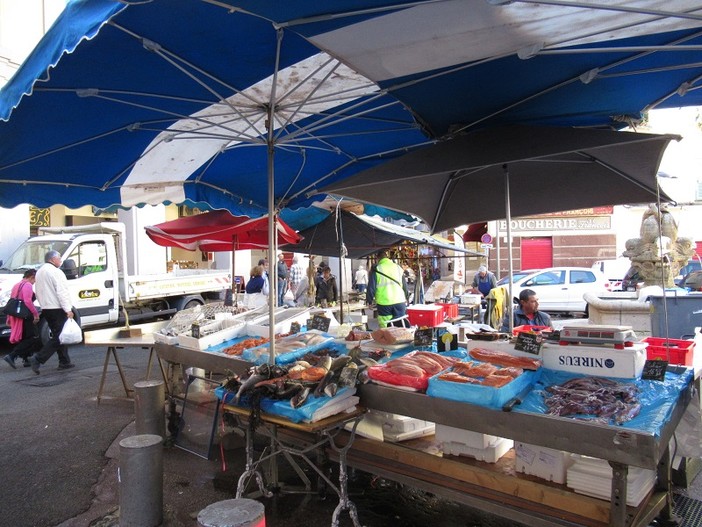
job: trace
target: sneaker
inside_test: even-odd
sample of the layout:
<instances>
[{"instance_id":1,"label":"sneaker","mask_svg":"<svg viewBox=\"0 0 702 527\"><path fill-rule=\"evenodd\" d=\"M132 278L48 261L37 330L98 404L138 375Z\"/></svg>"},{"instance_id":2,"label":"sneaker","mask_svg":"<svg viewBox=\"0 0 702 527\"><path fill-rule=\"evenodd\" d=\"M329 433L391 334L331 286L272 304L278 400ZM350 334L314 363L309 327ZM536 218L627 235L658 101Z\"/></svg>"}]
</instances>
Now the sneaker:
<instances>
[{"instance_id":1,"label":"sneaker","mask_svg":"<svg viewBox=\"0 0 702 527\"><path fill-rule=\"evenodd\" d=\"M15 360L8 355L7 355L3 358L5 362L6 362L14 369L16 369Z\"/></svg>"},{"instance_id":2,"label":"sneaker","mask_svg":"<svg viewBox=\"0 0 702 527\"><path fill-rule=\"evenodd\" d=\"M34 372L37 376L40 372L40 364L36 357L32 355L28 358L31 367Z\"/></svg>"},{"instance_id":3,"label":"sneaker","mask_svg":"<svg viewBox=\"0 0 702 527\"><path fill-rule=\"evenodd\" d=\"M75 367L75 364L73 363L59 363L58 368L56 369L61 370L70 369Z\"/></svg>"}]
</instances>

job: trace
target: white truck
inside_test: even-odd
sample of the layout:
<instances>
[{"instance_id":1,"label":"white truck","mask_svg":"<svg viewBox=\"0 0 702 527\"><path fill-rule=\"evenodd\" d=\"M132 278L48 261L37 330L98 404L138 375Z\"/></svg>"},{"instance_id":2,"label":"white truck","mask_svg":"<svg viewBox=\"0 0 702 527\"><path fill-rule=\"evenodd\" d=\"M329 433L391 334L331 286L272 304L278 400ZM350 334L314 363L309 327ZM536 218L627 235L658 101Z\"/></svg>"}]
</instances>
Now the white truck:
<instances>
[{"instance_id":1,"label":"white truck","mask_svg":"<svg viewBox=\"0 0 702 527\"><path fill-rule=\"evenodd\" d=\"M121 325L125 323L124 309L128 312L130 324L159 317L169 317L177 311L223 297L225 291L231 287L231 277L228 271L178 269L173 272L154 275L128 275L126 268L127 256L125 242L125 227L123 223L104 222L93 225L68 227L40 228L39 235L23 242L0 268L0 307L4 306L10 297L12 286L19 281L26 270L39 268L43 264L46 251L57 250L62 256L62 269L67 277L74 308L78 311L82 328L87 328L100 325ZM4 314L0 320L0 337L9 337L9 328L5 323Z\"/></svg>"}]
</instances>

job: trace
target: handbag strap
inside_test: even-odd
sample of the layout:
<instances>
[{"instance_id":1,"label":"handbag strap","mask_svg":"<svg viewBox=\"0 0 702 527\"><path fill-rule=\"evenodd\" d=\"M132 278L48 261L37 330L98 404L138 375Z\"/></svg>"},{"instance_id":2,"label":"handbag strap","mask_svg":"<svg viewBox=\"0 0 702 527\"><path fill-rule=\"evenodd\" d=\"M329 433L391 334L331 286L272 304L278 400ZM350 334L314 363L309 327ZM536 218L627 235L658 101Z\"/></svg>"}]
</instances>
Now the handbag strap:
<instances>
[{"instance_id":1,"label":"handbag strap","mask_svg":"<svg viewBox=\"0 0 702 527\"><path fill-rule=\"evenodd\" d=\"M20 298L20 296L19 296L23 287L27 282L25 281L21 281L20 283L20 287L18 288L17 295L16 297L10 297L19 300Z\"/></svg>"}]
</instances>

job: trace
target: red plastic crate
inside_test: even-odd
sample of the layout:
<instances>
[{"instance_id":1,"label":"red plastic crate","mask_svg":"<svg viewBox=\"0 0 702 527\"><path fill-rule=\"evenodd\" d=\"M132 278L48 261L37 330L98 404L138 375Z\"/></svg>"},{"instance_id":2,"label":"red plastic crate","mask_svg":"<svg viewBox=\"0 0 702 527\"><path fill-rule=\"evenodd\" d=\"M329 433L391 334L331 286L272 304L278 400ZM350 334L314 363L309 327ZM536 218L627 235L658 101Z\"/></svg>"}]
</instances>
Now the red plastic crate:
<instances>
[{"instance_id":1,"label":"red plastic crate","mask_svg":"<svg viewBox=\"0 0 702 527\"><path fill-rule=\"evenodd\" d=\"M549 332L553 330L548 326L525 325L521 325L513 328L513 335L515 336L522 332L533 332L537 333L544 332Z\"/></svg>"},{"instance_id":2,"label":"red plastic crate","mask_svg":"<svg viewBox=\"0 0 702 527\"><path fill-rule=\"evenodd\" d=\"M441 306L443 310L444 314L444 318L454 318L458 317L458 304L450 303L436 303L435 305Z\"/></svg>"},{"instance_id":3,"label":"red plastic crate","mask_svg":"<svg viewBox=\"0 0 702 527\"><path fill-rule=\"evenodd\" d=\"M407 309L407 313L410 324L414 326L418 326L435 327L442 323L444 319L444 310L439 304L429 304L427 305L419 305L409 306Z\"/></svg>"},{"instance_id":4,"label":"red plastic crate","mask_svg":"<svg viewBox=\"0 0 702 527\"><path fill-rule=\"evenodd\" d=\"M693 362L693 356L695 344L694 340L689 340L669 339L654 337L645 337L642 342L647 343L647 359L652 360L657 359L666 360L671 364L691 366Z\"/></svg>"}]
</instances>

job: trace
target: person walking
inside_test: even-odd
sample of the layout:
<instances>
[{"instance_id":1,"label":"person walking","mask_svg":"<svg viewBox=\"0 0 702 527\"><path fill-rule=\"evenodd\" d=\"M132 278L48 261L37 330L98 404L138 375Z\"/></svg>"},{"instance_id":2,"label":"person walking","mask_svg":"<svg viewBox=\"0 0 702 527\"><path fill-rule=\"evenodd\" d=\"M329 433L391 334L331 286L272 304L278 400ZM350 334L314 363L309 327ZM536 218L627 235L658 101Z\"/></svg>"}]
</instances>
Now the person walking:
<instances>
[{"instance_id":1,"label":"person walking","mask_svg":"<svg viewBox=\"0 0 702 527\"><path fill-rule=\"evenodd\" d=\"M278 261L276 266L277 282L278 287L277 296L278 306L282 306L288 282L288 268L286 262L285 264L284 256L281 252L278 256Z\"/></svg>"},{"instance_id":2,"label":"person walking","mask_svg":"<svg viewBox=\"0 0 702 527\"><path fill-rule=\"evenodd\" d=\"M42 315L45 319L51 332L50 338L39 351L28 357L32 369L36 374L40 374L40 367L55 353L59 352L59 364L58 369L69 369L75 366L70 360L66 346L60 343L59 337L67 318L74 318L66 275L60 270L61 262L61 256L59 251L51 250L45 254L45 263L37 270L35 286L37 299L42 308Z\"/></svg>"},{"instance_id":3,"label":"person walking","mask_svg":"<svg viewBox=\"0 0 702 527\"><path fill-rule=\"evenodd\" d=\"M367 287L368 281L368 273L363 264L361 264L355 274L355 280L356 288L360 294L365 293Z\"/></svg>"},{"instance_id":4,"label":"person walking","mask_svg":"<svg viewBox=\"0 0 702 527\"><path fill-rule=\"evenodd\" d=\"M39 314L34 304L34 294L33 287L36 277L36 269L30 269L25 272L21 281L14 285L11 291L11 298L15 298L21 300L27 307L32 314L32 318L21 318L8 315L7 320L11 330L9 342L16 345L11 352L3 358L11 367L16 369L15 360L19 357L25 360L37 349L37 343L40 343L37 332L37 325L39 321Z\"/></svg>"},{"instance_id":5,"label":"person walking","mask_svg":"<svg viewBox=\"0 0 702 527\"><path fill-rule=\"evenodd\" d=\"M539 305L537 293L530 289L525 289L520 292L519 297L520 307L515 309L513 313L513 324L512 328L524 325L541 326L553 328L553 325L550 316L546 313L538 310ZM510 331L509 324L509 317L507 314L503 320L502 326L500 332L507 333Z\"/></svg>"},{"instance_id":6,"label":"person walking","mask_svg":"<svg viewBox=\"0 0 702 527\"><path fill-rule=\"evenodd\" d=\"M388 321L406 316L408 292L403 269L398 265L389 259L387 251L383 250L378 253L379 262L370 271L366 296L366 303L370 305L377 304L378 321L381 328L387 327Z\"/></svg>"},{"instance_id":7,"label":"person walking","mask_svg":"<svg viewBox=\"0 0 702 527\"><path fill-rule=\"evenodd\" d=\"M294 297L296 297L297 289L303 278L303 272L302 268L299 264L299 260L297 256L294 256L292 262L290 269L289 278L289 283L290 289Z\"/></svg>"}]
</instances>

